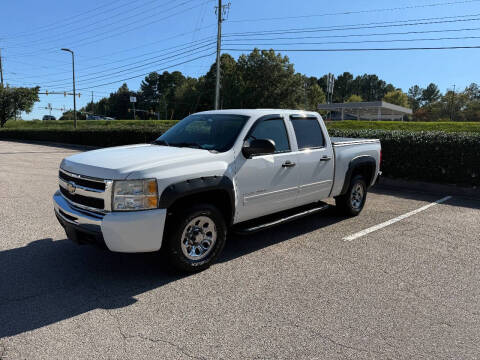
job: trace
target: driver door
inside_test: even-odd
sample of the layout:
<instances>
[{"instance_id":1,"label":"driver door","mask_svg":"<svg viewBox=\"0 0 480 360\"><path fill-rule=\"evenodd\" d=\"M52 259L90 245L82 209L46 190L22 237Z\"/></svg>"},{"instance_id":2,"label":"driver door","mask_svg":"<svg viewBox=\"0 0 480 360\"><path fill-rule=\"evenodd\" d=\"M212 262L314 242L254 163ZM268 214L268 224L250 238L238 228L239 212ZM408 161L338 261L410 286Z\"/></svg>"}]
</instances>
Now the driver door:
<instances>
[{"instance_id":1,"label":"driver door","mask_svg":"<svg viewBox=\"0 0 480 360\"><path fill-rule=\"evenodd\" d=\"M295 206L300 178L298 162L298 154L292 153L290 144L291 142L283 116L277 115L269 115L260 118L254 123L245 140L254 139L269 139L274 141L276 149L274 154L253 156L247 159L240 153L236 160L236 173L235 182L239 196L237 209L234 222L240 222L291 208Z\"/></svg>"}]
</instances>

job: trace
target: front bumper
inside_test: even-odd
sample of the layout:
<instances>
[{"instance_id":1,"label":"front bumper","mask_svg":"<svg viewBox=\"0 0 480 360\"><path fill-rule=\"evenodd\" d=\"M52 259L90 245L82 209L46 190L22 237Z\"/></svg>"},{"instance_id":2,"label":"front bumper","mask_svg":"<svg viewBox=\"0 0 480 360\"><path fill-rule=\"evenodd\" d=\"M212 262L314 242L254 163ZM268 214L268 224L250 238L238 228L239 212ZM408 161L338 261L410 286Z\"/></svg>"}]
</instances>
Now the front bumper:
<instances>
[{"instance_id":1,"label":"front bumper","mask_svg":"<svg viewBox=\"0 0 480 360\"><path fill-rule=\"evenodd\" d=\"M58 190L53 196L54 208L57 218L62 226L64 227L68 237L77 242L91 241L105 245L109 250L117 252L151 252L159 250L162 244L164 230L166 217L166 209L160 209L140 211L124 212L111 212L104 214L100 214L78 209L63 197Z\"/></svg>"}]
</instances>

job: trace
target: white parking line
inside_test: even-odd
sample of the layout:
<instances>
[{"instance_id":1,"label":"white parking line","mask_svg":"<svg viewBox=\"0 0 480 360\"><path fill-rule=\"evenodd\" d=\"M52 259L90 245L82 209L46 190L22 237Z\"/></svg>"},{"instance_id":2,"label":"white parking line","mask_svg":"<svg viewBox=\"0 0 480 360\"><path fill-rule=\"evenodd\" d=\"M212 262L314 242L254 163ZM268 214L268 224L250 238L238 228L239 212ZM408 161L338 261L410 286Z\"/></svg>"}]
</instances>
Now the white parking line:
<instances>
[{"instance_id":1,"label":"white parking line","mask_svg":"<svg viewBox=\"0 0 480 360\"><path fill-rule=\"evenodd\" d=\"M447 196L443 198L413 211L406 213L395 218L361 231L355 234L343 238L344 241L352 241L370 233L395 223L416 214L425 210L431 207L442 203L452 198L452 196Z\"/></svg>"}]
</instances>

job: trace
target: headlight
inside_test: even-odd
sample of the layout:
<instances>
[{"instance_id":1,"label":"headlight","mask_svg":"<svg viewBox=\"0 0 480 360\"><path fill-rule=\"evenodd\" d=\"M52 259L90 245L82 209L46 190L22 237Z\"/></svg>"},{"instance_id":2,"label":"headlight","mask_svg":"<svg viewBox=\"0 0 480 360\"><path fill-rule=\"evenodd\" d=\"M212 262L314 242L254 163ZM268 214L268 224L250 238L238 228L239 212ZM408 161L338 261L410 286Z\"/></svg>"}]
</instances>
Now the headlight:
<instances>
[{"instance_id":1,"label":"headlight","mask_svg":"<svg viewBox=\"0 0 480 360\"><path fill-rule=\"evenodd\" d=\"M154 209L158 207L158 200L157 181L154 179L147 179L143 180L114 181L113 192L113 206L112 210L117 211L128 211Z\"/></svg>"}]
</instances>

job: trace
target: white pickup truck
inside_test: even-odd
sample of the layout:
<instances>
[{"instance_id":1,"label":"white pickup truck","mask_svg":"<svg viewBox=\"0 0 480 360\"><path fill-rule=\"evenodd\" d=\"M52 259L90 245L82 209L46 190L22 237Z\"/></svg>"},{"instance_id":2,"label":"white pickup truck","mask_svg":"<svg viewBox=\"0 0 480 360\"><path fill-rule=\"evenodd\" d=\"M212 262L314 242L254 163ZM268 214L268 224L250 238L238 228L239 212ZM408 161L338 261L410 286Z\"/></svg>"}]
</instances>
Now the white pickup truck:
<instances>
[{"instance_id":1,"label":"white pickup truck","mask_svg":"<svg viewBox=\"0 0 480 360\"><path fill-rule=\"evenodd\" d=\"M261 109L257 110L225 110L201 112L188 116L151 143L108 148L81 153L65 158L61 163L59 171L59 190L53 196L55 213L69 238L80 243L96 241L116 252L150 252L161 251L172 265L183 271L198 271L206 268L216 260L224 247L228 231L252 232L323 210L328 206L320 201L334 196L338 209L350 216L358 215L365 204L367 189L374 184L380 172L381 148L379 140L330 138L321 116L317 113L294 110Z\"/></svg>"}]
</instances>

